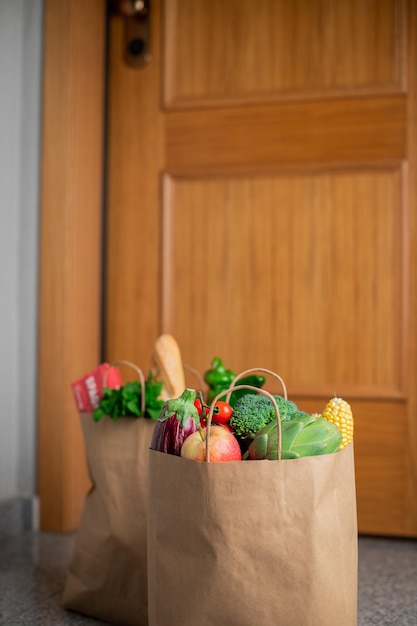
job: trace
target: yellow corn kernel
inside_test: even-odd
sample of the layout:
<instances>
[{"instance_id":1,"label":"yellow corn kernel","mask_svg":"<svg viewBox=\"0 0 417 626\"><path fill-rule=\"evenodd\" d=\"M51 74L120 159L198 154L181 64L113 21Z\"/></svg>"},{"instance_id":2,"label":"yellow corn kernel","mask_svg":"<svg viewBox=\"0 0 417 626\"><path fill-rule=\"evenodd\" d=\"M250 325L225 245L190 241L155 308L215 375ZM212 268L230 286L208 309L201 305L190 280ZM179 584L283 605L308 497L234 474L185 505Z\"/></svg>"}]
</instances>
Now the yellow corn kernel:
<instances>
[{"instance_id":1,"label":"yellow corn kernel","mask_svg":"<svg viewBox=\"0 0 417 626\"><path fill-rule=\"evenodd\" d=\"M340 447L340 451L353 441L354 423L352 411L350 406L343 398L333 397L327 404L322 413L322 417L335 424L338 426L342 433L342 441Z\"/></svg>"}]
</instances>

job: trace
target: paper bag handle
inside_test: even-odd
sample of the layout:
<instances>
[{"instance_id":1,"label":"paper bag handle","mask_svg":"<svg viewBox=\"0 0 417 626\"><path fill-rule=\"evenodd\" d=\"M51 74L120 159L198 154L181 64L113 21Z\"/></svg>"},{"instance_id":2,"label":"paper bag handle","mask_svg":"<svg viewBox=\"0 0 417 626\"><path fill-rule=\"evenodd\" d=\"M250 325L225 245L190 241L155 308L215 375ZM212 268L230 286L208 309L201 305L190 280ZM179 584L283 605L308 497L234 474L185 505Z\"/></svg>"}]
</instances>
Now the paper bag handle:
<instances>
[{"instance_id":1,"label":"paper bag handle","mask_svg":"<svg viewBox=\"0 0 417 626\"><path fill-rule=\"evenodd\" d=\"M276 414L277 424L277 460L281 460L281 421L279 408L275 399L271 393L263 389L248 385L239 385L232 388L235 390L247 389L266 396L271 400ZM220 392L213 400L210 406L207 418L206 433L206 462L210 463L209 443L210 435L210 430L214 411L215 403L230 391L230 389Z\"/></svg>"},{"instance_id":2,"label":"paper bag handle","mask_svg":"<svg viewBox=\"0 0 417 626\"><path fill-rule=\"evenodd\" d=\"M141 415L143 416L145 412L145 382L143 373L141 369L133 363L129 361L125 360L118 360L111 362L104 372L103 377L103 387L106 387L107 376L109 369L114 366L119 365L125 365L131 367L137 374L139 378L141 386Z\"/></svg>"},{"instance_id":3,"label":"paper bag handle","mask_svg":"<svg viewBox=\"0 0 417 626\"><path fill-rule=\"evenodd\" d=\"M230 385L226 399L226 402L230 402L230 397L234 387L238 380L245 377L250 374L257 372L262 372L270 375L278 380L281 384L283 391L283 396L286 401L288 399L286 386L283 379L278 374L271 370L264 368L261 367L257 368L252 368L244 371L238 374L233 380Z\"/></svg>"}]
</instances>

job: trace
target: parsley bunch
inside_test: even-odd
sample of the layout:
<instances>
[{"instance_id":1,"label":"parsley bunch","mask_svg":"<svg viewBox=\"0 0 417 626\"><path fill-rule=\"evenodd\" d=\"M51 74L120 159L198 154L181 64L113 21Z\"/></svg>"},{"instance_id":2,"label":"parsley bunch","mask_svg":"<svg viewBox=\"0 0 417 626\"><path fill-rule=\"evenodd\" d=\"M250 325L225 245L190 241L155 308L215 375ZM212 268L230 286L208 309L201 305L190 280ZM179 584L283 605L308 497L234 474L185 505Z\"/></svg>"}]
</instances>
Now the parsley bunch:
<instances>
[{"instance_id":1,"label":"parsley bunch","mask_svg":"<svg viewBox=\"0 0 417 626\"><path fill-rule=\"evenodd\" d=\"M93 412L93 417L94 421L99 421L106 415L116 421L121 417L141 417L141 400L142 390L140 382L136 380L127 383L118 389L112 389L105 387L103 393L99 406ZM158 399L162 389L162 383L154 379L151 371L145 383L145 408L144 417L150 418L156 420L159 416L165 401Z\"/></svg>"}]
</instances>

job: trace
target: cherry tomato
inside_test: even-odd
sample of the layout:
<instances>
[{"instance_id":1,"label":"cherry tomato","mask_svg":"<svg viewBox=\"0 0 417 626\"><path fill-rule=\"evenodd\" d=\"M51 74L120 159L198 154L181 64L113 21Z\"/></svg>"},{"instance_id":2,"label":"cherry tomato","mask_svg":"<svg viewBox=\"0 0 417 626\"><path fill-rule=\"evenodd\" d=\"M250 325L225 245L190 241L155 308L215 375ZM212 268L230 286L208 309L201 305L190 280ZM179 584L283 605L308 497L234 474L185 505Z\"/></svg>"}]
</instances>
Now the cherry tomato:
<instances>
[{"instance_id":1,"label":"cherry tomato","mask_svg":"<svg viewBox=\"0 0 417 626\"><path fill-rule=\"evenodd\" d=\"M232 407L227 403L223 401L216 401L215 405L213 417L213 422L219 424L228 424L232 415L233 411Z\"/></svg>"}]
</instances>

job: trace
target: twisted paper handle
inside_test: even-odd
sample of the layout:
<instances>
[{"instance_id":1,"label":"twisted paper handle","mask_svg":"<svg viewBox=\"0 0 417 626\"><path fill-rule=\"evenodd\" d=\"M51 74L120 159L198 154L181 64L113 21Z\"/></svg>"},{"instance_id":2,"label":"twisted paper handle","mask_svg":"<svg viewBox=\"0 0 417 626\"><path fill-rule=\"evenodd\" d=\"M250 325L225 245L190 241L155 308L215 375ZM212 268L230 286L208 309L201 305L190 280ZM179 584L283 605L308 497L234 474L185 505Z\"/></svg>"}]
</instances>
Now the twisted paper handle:
<instances>
[{"instance_id":1,"label":"twisted paper handle","mask_svg":"<svg viewBox=\"0 0 417 626\"><path fill-rule=\"evenodd\" d=\"M286 386L283 379L278 374L271 370L264 368L251 368L240 373L234 378L229 389L228 394L225 401L229 403L231 394L235 385L240 379L245 377L250 374L257 372L261 372L266 373L277 379L281 384L283 391L283 396L287 401L287 391Z\"/></svg>"}]
</instances>

